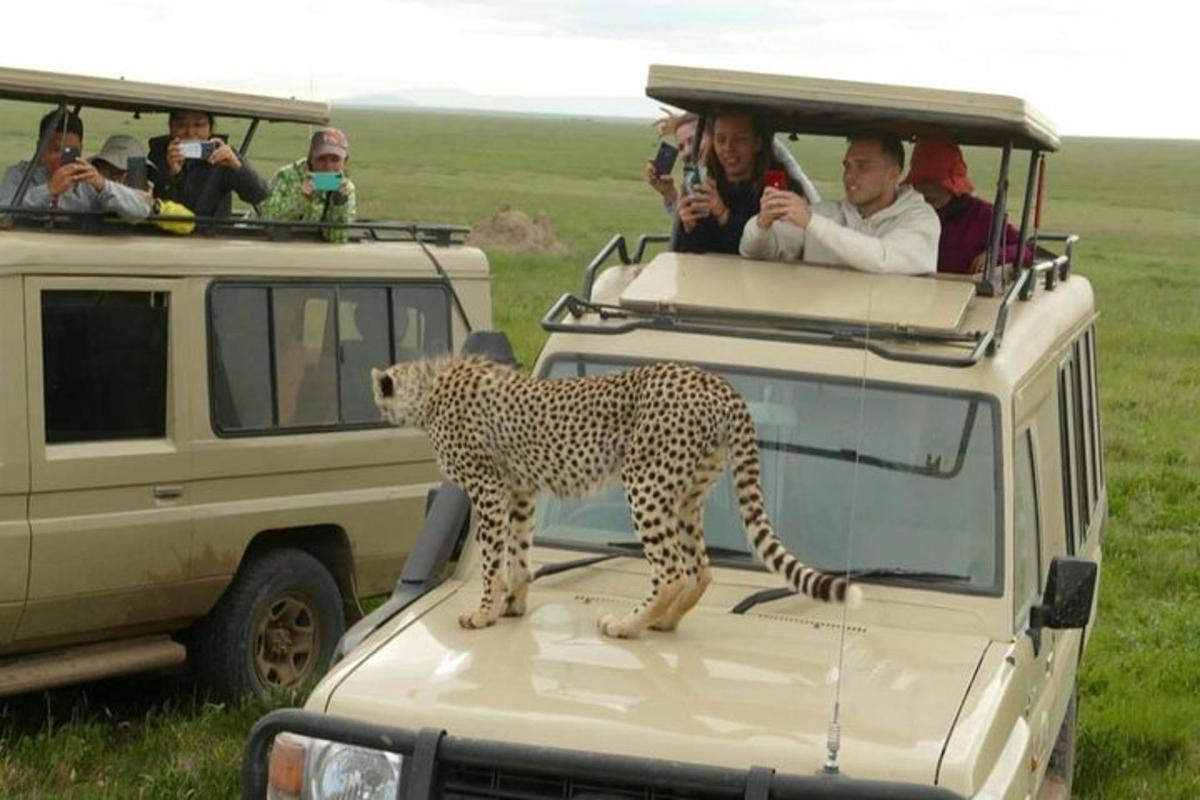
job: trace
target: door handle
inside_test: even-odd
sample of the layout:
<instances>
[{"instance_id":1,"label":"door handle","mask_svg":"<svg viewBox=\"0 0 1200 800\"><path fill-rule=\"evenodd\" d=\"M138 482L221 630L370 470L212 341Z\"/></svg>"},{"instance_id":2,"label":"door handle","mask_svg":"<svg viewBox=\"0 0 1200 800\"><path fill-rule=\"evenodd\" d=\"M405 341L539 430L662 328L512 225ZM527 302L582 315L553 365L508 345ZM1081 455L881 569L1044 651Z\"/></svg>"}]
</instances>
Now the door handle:
<instances>
[{"instance_id":1,"label":"door handle","mask_svg":"<svg viewBox=\"0 0 1200 800\"><path fill-rule=\"evenodd\" d=\"M153 489L155 499L168 499L180 497L183 493L183 485L173 484L167 485L156 485Z\"/></svg>"}]
</instances>

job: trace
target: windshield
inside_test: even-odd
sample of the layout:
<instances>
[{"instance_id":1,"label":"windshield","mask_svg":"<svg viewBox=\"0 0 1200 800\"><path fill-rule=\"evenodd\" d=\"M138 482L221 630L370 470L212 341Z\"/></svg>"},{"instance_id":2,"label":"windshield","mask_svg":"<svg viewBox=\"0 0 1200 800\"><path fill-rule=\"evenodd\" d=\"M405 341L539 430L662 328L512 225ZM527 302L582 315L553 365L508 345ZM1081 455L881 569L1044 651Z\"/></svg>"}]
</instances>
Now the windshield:
<instances>
[{"instance_id":1,"label":"windshield","mask_svg":"<svg viewBox=\"0 0 1200 800\"><path fill-rule=\"evenodd\" d=\"M922 587L993 593L1000 592L997 438L993 401L980 396L838 381L813 376L718 369L746 399L756 424L762 461L762 479L769 515L780 538L806 564L836 572L882 570L913 573L944 573L945 580L921 580ZM541 540L589 546L636 542L622 487L618 485L584 499L562 499L543 494L538 501L536 531ZM728 470L709 495L704 517L705 540L714 560L755 565L737 509ZM559 357L548 367L546 378L604 374L631 365Z\"/></svg>"}]
</instances>

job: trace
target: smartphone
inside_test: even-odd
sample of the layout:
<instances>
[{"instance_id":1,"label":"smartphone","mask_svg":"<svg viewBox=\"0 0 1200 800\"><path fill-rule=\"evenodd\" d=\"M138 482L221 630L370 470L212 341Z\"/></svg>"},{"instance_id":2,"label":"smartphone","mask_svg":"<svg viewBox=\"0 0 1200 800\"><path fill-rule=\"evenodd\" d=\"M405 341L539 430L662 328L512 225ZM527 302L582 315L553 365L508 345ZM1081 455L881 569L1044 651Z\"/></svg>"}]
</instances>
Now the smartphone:
<instances>
[{"instance_id":1,"label":"smartphone","mask_svg":"<svg viewBox=\"0 0 1200 800\"><path fill-rule=\"evenodd\" d=\"M204 140L185 140L180 142L180 147L185 159L191 159L206 160L215 151L215 145L213 142Z\"/></svg>"},{"instance_id":2,"label":"smartphone","mask_svg":"<svg viewBox=\"0 0 1200 800\"><path fill-rule=\"evenodd\" d=\"M318 191L329 192L338 191L341 187L344 179L340 172L312 172L312 178L313 186Z\"/></svg>"},{"instance_id":3,"label":"smartphone","mask_svg":"<svg viewBox=\"0 0 1200 800\"><path fill-rule=\"evenodd\" d=\"M788 177L786 171L779 169L767 169L764 173L764 185L782 190L788 190Z\"/></svg>"},{"instance_id":4,"label":"smartphone","mask_svg":"<svg viewBox=\"0 0 1200 800\"><path fill-rule=\"evenodd\" d=\"M706 176L706 172L703 166L692 164L685 164L683 168L683 184L685 193L691 194L702 189L704 180Z\"/></svg>"},{"instance_id":5,"label":"smartphone","mask_svg":"<svg viewBox=\"0 0 1200 800\"><path fill-rule=\"evenodd\" d=\"M679 148L669 142L664 141L660 143L658 151L654 158L654 166L655 174L661 178L670 175L679 153Z\"/></svg>"},{"instance_id":6,"label":"smartphone","mask_svg":"<svg viewBox=\"0 0 1200 800\"><path fill-rule=\"evenodd\" d=\"M148 188L147 162L145 157L137 156L129 156L127 159L127 170L124 184L131 188L143 191Z\"/></svg>"},{"instance_id":7,"label":"smartphone","mask_svg":"<svg viewBox=\"0 0 1200 800\"><path fill-rule=\"evenodd\" d=\"M79 159L80 155L80 151L79 148L71 146L64 146L61 148L60 161L60 165L64 165L72 163Z\"/></svg>"}]
</instances>

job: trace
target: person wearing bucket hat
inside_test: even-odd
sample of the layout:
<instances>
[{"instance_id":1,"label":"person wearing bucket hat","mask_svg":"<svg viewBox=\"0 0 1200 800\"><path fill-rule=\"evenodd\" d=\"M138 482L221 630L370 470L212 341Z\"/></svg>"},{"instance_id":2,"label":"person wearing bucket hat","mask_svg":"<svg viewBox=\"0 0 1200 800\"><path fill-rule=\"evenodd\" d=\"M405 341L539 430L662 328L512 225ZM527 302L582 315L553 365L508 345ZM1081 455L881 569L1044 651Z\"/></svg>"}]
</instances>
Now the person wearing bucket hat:
<instances>
[{"instance_id":1,"label":"person wearing bucket hat","mask_svg":"<svg viewBox=\"0 0 1200 800\"><path fill-rule=\"evenodd\" d=\"M356 215L356 199L354 182L346 175L349 156L348 138L340 129L326 128L315 132L311 138L308 155L280 168L272 178L269 194L260 207L260 217L270 220L337 223L352 223ZM347 241L347 229L339 227L326 227L320 232L326 241L341 243Z\"/></svg>"},{"instance_id":2,"label":"person wearing bucket hat","mask_svg":"<svg viewBox=\"0 0 1200 800\"><path fill-rule=\"evenodd\" d=\"M100 151L89 160L106 179L128 186L130 168L135 158L145 160L144 152L139 142L131 136L118 134L108 137ZM190 219L171 219L194 216L190 209L177 202L153 197L153 183L148 180L145 190L135 186L129 187L144 200L148 208L147 212L157 216L149 221L157 227L172 233L187 235L196 227Z\"/></svg>"},{"instance_id":3,"label":"person wearing bucket hat","mask_svg":"<svg viewBox=\"0 0 1200 800\"><path fill-rule=\"evenodd\" d=\"M993 205L973 195L974 187L968 176L966 164L960 146L946 139L923 137L913 147L910 169L904 182L916 189L937 212L941 225L938 253L938 271L943 273L980 274L985 269L986 249L993 218ZM1012 263L1018 250L1019 232L1009 223L1005 227L1003 264ZM1031 263L1032 251L1027 247L1024 262Z\"/></svg>"},{"instance_id":4,"label":"person wearing bucket hat","mask_svg":"<svg viewBox=\"0 0 1200 800\"><path fill-rule=\"evenodd\" d=\"M139 222L150 213L150 205L143 194L107 177L91 162L75 157L65 160L64 153L80 154L83 144L83 123L75 113L53 110L44 116L39 124L39 137L46 143L41 152L41 161L34 167L32 179L22 201L23 207L78 212L114 212L127 222ZM22 162L7 169L0 187L0 206L8 205L12 200L29 162Z\"/></svg>"}]
</instances>

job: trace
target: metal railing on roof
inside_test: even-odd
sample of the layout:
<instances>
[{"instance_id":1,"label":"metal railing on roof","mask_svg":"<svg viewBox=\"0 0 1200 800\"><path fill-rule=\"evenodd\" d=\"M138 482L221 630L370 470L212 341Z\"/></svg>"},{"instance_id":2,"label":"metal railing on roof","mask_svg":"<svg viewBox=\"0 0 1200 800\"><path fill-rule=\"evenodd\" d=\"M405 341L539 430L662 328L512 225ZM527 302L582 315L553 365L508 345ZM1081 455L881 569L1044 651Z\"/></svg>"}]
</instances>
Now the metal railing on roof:
<instances>
[{"instance_id":1,"label":"metal railing on roof","mask_svg":"<svg viewBox=\"0 0 1200 800\"><path fill-rule=\"evenodd\" d=\"M1066 252L1058 255L1039 245L1034 263L1016 270L1011 282L1004 282L1005 290L990 329L953 333L917 330L909 326L872 324L868 321L852 322L803 317L786 318L731 314L727 308L717 315L698 310L639 310L593 301L592 292L598 272L616 255L621 265L639 264L648 244L670 240L667 235L642 235L631 258L624 236L616 234L586 266L582 295L563 294L544 315L540 325L549 332L602 335L620 335L640 329L863 349L888 360L953 367L970 367L999 350L1013 304L1032 298L1040 277L1048 291L1070 275L1076 235L1040 233L1039 242L1062 241ZM903 347L916 344L933 345L953 351L937 353L921 352Z\"/></svg>"},{"instance_id":2,"label":"metal railing on roof","mask_svg":"<svg viewBox=\"0 0 1200 800\"><path fill-rule=\"evenodd\" d=\"M123 221L106 212L56 210L18 206L0 206L0 228L27 227L102 235L111 234L179 235L166 233L151 223L195 223L197 234L235 238L260 237L268 241L290 240L294 235L309 234L307 238L320 239L320 232L326 230L343 230L357 234L356 238L378 241L409 241L429 243L439 246L463 243L470 230L467 226L411 221L381 220L357 220L353 222L286 221L244 216L217 217L153 214L136 223Z\"/></svg>"}]
</instances>

